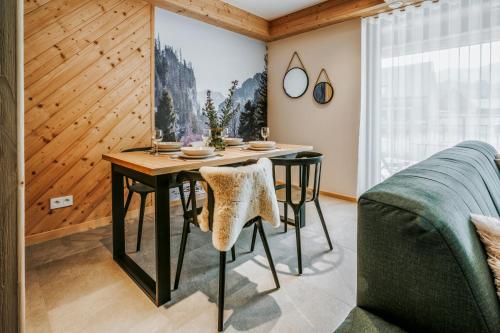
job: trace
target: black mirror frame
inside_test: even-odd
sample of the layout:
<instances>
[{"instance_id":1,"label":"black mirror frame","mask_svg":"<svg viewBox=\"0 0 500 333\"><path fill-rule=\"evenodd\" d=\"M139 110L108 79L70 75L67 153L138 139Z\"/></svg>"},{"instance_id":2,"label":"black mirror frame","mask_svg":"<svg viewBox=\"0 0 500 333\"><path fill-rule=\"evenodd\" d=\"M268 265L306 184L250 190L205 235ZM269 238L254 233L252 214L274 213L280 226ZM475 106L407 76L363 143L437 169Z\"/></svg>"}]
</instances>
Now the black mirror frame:
<instances>
[{"instance_id":1,"label":"black mirror frame","mask_svg":"<svg viewBox=\"0 0 500 333\"><path fill-rule=\"evenodd\" d=\"M309 78L308 74L304 68L298 67L297 66L295 67L289 68L286 72L283 78L282 86L283 90L288 97L291 98L296 99L302 97L307 91L309 87ZM285 80L288 73L294 69L299 69L303 71L306 77L306 86L303 92L303 93L298 96L290 96L286 90L285 87Z\"/></svg>"},{"instance_id":2,"label":"black mirror frame","mask_svg":"<svg viewBox=\"0 0 500 333\"><path fill-rule=\"evenodd\" d=\"M324 105L330 103L333 98L335 94L335 91L332 84L330 82L326 81L317 82L313 89L313 98L317 104ZM323 102L321 102L317 100L314 92L317 86L323 83L324 83L331 87L332 91L332 93L331 97L327 100Z\"/></svg>"}]
</instances>

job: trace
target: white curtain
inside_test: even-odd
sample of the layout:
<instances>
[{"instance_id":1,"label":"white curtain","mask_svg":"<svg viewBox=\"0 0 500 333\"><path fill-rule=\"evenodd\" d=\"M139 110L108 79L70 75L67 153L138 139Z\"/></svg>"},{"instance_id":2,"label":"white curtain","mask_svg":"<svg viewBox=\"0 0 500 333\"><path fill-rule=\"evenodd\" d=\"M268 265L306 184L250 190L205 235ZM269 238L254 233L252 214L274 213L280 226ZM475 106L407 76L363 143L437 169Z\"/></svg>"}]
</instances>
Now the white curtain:
<instances>
[{"instance_id":1,"label":"white curtain","mask_svg":"<svg viewBox=\"0 0 500 333\"><path fill-rule=\"evenodd\" d=\"M408 7L404 10L367 18L362 20L362 92L358 170L358 195L396 172L425 158L438 151L468 139L483 140L500 149L500 0L441 0L437 2L426 1L419 7Z\"/></svg>"}]
</instances>

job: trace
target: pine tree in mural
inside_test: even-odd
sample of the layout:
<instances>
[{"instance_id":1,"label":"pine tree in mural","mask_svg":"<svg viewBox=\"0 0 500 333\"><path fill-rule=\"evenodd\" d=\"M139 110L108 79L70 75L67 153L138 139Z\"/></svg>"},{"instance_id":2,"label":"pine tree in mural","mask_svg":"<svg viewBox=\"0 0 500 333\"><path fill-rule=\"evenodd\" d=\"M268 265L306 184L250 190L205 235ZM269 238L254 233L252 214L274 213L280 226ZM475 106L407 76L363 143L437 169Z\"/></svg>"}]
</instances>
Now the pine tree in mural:
<instances>
[{"instance_id":1,"label":"pine tree in mural","mask_svg":"<svg viewBox=\"0 0 500 333\"><path fill-rule=\"evenodd\" d=\"M265 61L265 65L264 70L260 78L259 83L259 87L255 94L256 107L256 111L255 118L256 126L255 130L257 131L256 136L258 137L261 127L267 127L267 80L268 82L267 75L267 65L268 59L266 54L264 59Z\"/></svg>"},{"instance_id":2,"label":"pine tree in mural","mask_svg":"<svg viewBox=\"0 0 500 333\"><path fill-rule=\"evenodd\" d=\"M157 109L156 118L155 116L156 127L163 130L164 134L164 140L169 141L176 141L176 114L173 106L172 99L168 91L165 89L161 95L159 101Z\"/></svg>"},{"instance_id":3,"label":"pine tree in mural","mask_svg":"<svg viewBox=\"0 0 500 333\"><path fill-rule=\"evenodd\" d=\"M245 104L244 109L240 114L239 135L246 140L258 140L260 137L260 128L267 126L267 54L265 57L265 68L261 75L260 75L258 88L255 92L253 101L249 101Z\"/></svg>"},{"instance_id":4,"label":"pine tree in mural","mask_svg":"<svg viewBox=\"0 0 500 333\"><path fill-rule=\"evenodd\" d=\"M230 123L233 118L239 111L240 106L239 105L234 106L234 95L236 88L237 90L238 82L239 81L235 80L231 82L231 86L228 91L228 96L223 103L220 109L221 113L221 118L220 125L223 127L229 127Z\"/></svg>"},{"instance_id":5,"label":"pine tree in mural","mask_svg":"<svg viewBox=\"0 0 500 333\"><path fill-rule=\"evenodd\" d=\"M244 109L241 114L240 117L239 134L245 141L255 139L254 135L255 131L255 121L256 105L249 100L244 106Z\"/></svg>"},{"instance_id":6,"label":"pine tree in mural","mask_svg":"<svg viewBox=\"0 0 500 333\"><path fill-rule=\"evenodd\" d=\"M203 114L207 119L206 125L210 128L216 128L218 127L217 118L217 113L211 95L211 91L207 89L207 96L206 100L205 105L202 109Z\"/></svg>"}]
</instances>

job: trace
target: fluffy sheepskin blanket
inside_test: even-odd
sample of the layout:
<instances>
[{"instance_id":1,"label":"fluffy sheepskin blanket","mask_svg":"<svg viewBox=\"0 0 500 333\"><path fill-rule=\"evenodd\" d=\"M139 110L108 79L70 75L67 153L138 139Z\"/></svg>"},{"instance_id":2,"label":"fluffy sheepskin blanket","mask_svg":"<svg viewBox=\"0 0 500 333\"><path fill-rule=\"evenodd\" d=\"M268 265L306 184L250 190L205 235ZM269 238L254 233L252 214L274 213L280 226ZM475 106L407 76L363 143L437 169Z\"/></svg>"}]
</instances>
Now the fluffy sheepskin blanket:
<instances>
[{"instance_id":1,"label":"fluffy sheepskin blanket","mask_svg":"<svg viewBox=\"0 0 500 333\"><path fill-rule=\"evenodd\" d=\"M214 196L214 208L212 232L212 239L214 247L220 251L229 251L234 244L247 221L259 216L276 228L280 225L279 210L273 183L271 160L262 157L256 164L238 167L204 167L200 168L201 175L212 189ZM208 200L206 200L198 221L202 231L209 231L208 212Z\"/></svg>"},{"instance_id":2,"label":"fluffy sheepskin blanket","mask_svg":"<svg viewBox=\"0 0 500 333\"><path fill-rule=\"evenodd\" d=\"M471 214L471 220L475 226L477 231L484 246L487 256L487 262L493 274L497 290L497 295L500 300L500 219L493 217Z\"/></svg>"}]
</instances>

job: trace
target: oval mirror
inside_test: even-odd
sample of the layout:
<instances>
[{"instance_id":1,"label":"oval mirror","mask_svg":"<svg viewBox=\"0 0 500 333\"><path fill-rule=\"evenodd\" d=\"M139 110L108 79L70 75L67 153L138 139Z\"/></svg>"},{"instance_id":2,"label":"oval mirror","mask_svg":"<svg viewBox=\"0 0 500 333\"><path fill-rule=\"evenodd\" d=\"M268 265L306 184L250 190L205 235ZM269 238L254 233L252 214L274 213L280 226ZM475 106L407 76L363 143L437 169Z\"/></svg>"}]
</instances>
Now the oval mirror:
<instances>
[{"instance_id":1,"label":"oval mirror","mask_svg":"<svg viewBox=\"0 0 500 333\"><path fill-rule=\"evenodd\" d=\"M297 98L302 96L306 91L308 87L309 83L308 75L303 68L297 67L293 67L287 71L284 77L283 82L283 88L285 92L289 97L293 98Z\"/></svg>"},{"instance_id":2,"label":"oval mirror","mask_svg":"<svg viewBox=\"0 0 500 333\"><path fill-rule=\"evenodd\" d=\"M320 82L315 85L313 92L313 96L315 101L320 104L325 104L329 103L332 99L334 95L334 90L332 86L329 82Z\"/></svg>"}]
</instances>

